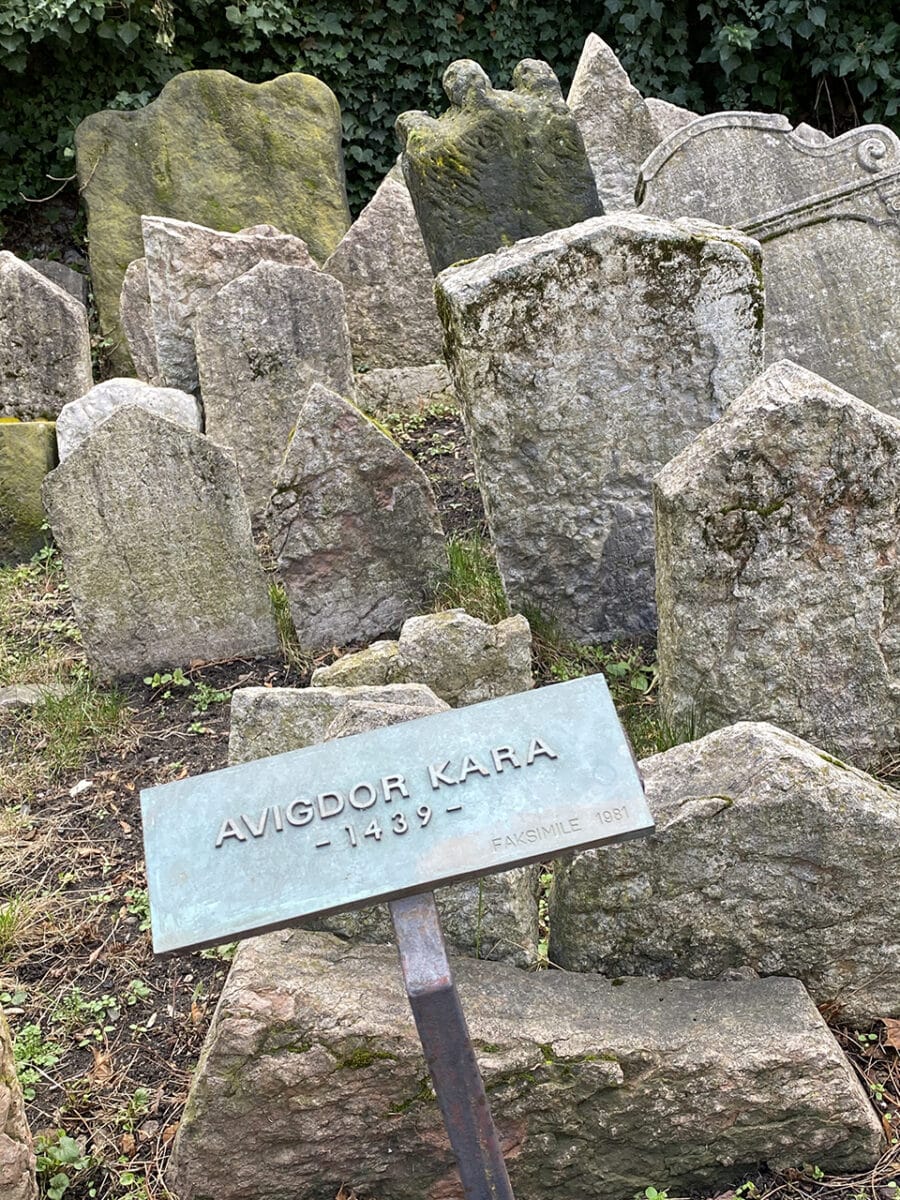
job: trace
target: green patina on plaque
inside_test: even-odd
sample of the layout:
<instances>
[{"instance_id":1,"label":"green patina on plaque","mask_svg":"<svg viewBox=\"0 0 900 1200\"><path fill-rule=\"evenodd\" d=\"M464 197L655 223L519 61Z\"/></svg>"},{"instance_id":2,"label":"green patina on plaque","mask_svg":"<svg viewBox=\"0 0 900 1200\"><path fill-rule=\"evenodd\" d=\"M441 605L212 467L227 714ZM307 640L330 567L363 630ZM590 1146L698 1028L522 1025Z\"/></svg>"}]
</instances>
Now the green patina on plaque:
<instances>
[{"instance_id":1,"label":"green patina on plaque","mask_svg":"<svg viewBox=\"0 0 900 1200\"><path fill-rule=\"evenodd\" d=\"M195 948L289 924L301 918L383 901L583 848L652 832L653 824L634 759L602 677L593 676L294 751L143 791L142 809L154 948L159 954Z\"/></svg>"}]
</instances>

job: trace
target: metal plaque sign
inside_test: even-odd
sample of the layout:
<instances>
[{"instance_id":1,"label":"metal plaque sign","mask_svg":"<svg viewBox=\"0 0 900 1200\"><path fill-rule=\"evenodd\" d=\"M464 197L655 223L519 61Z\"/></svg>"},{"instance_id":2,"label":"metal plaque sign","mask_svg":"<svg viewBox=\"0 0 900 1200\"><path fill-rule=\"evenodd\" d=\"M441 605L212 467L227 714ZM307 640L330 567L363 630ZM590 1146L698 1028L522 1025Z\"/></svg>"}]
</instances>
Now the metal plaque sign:
<instances>
[{"instance_id":1,"label":"metal plaque sign","mask_svg":"<svg viewBox=\"0 0 900 1200\"><path fill-rule=\"evenodd\" d=\"M198 948L284 926L304 916L328 913L404 896L574 850L653 832L654 828L635 763L602 676L591 676L274 756L143 791L141 799L154 948L158 954Z\"/></svg>"}]
</instances>

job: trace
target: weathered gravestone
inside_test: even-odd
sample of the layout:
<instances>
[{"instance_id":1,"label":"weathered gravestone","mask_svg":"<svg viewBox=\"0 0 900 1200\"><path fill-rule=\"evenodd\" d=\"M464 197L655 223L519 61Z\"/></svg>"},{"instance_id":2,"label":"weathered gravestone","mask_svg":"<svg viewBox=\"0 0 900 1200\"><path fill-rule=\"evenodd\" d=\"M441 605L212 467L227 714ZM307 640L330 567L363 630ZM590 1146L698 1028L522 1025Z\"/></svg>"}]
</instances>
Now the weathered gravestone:
<instances>
[{"instance_id":1,"label":"weathered gravestone","mask_svg":"<svg viewBox=\"0 0 900 1200\"><path fill-rule=\"evenodd\" d=\"M17 1078L12 1038L6 1021L0 1011L0 1194L4 1200L37 1200L38 1194L35 1173L35 1157L26 1118L22 1090Z\"/></svg>"},{"instance_id":2,"label":"weathered gravestone","mask_svg":"<svg viewBox=\"0 0 900 1200\"><path fill-rule=\"evenodd\" d=\"M124 273L130 262L144 254L139 220L143 214L160 215L233 231L266 222L305 240L314 256L322 262L334 248L350 223L344 183L339 105L330 89L312 76L294 72L260 84L251 84L220 70L204 70L179 74L167 83L157 99L139 111L102 111L86 118L75 130L79 187L86 203L93 283L103 333L118 337L118 304ZM124 347L117 346L117 366L124 366Z\"/></svg>"},{"instance_id":3,"label":"weathered gravestone","mask_svg":"<svg viewBox=\"0 0 900 1200\"><path fill-rule=\"evenodd\" d=\"M698 118L699 114L687 109L661 99L648 97L645 102L654 124L656 135L656 144L660 143L671 135Z\"/></svg>"},{"instance_id":4,"label":"weathered gravestone","mask_svg":"<svg viewBox=\"0 0 900 1200\"><path fill-rule=\"evenodd\" d=\"M124 275L119 304L119 315L123 334L135 374L142 381L156 385L162 383L152 318L146 257L131 261Z\"/></svg>"},{"instance_id":5,"label":"weathered gravestone","mask_svg":"<svg viewBox=\"0 0 900 1200\"><path fill-rule=\"evenodd\" d=\"M28 260L28 265L62 288L86 307L88 303L88 277L84 274L61 262L54 260L35 258Z\"/></svg>"},{"instance_id":6,"label":"weathered gravestone","mask_svg":"<svg viewBox=\"0 0 900 1200\"><path fill-rule=\"evenodd\" d=\"M473 446L478 478L504 585L513 607L532 606L557 622L566 635L591 642L655 629L652 477L661 466L722 413L761 368L763 301L758 244L738 234L693 221L659 222L633 213L602 218L534 239L443 273L436 282L439 306L446 333L446 346Z\"/></svg>"},{"instance_id":7,"label":"weathered gravestone","mask_svg":"<svg viewBox=\"0 0 900 1200\"><path fill-rule=\"evenodd\" d=\"M53 422L37 421L22 422L8 418L0 418L0 564L13 564L26 561L46 544L46 538L43 529L44 515L41 491L44 478L57 464L57 451Z\"/></svg>"},{"instance_id":8,"label":"weathered gravestone","mask_svg":"<svg viewBox=\"0 0 900 1200\"><path fill-rule=\"evenodd\" d=\"M199 385L194 326L199 313L223 285L249 271L263 260L315 270L316 265L303 239L282 233L271 225L260 225L231 234L186 221L143 216L141 222L155 349L160 376L168 386L194 391Z\"/></svg>"},{"instance_id":9,"label":"weathered gravestone","mask_svg":"<svg viewBox=\"0 0 900 1200\"><path fill-rule=\"evenodd\" d=\"M422 608L448 570L444 537L431 486L422 470L377 426L348 401L318 383L310 389L278 475L267 518L278 573L284 584L300 645L312 649L365 641L395 629Z\"/></svg>"},{"instance_id":10,"label":"weathered gravestone","mask_svg":"<svg viewBox=\"0 0 900 1200\"><path fill-rule=\"evenodd\" d=\"M109 379L91 388L85 395L64 405L57 419L56 431L59 460L63 460L89 437L96 427L124 405L136 405L151 413L197 432L201 432L201 419L199 407L193 395L176 389L152 386L132 378Z\"/></svg>"},{"instance_id":11,"label":"weathered gravestone","mask_svg":"<svg viewBox=\"0 0 900 1200\"><path fill-rule=\"evenodd\" d=\"M701 434L661 471L655 482L661 713L671 727L702 733L739 720L767 720L867 768L900 744L900 423L791 362L771 366L729 409L719 423Z\"/></svg>"},{"instance_id":12,"label":"weathered gravestone","mask_svg":"<svg viewBox=\"0 0 900 1200\"><path fill-rule=\"evenodd\" d=\"M556 866L550 905L551 960L566 970L599 971L610 977L640 975L713 979L734 968L797 978L807 987L814 1002L858 1023L900 1014L900 952L896 938L900 909L892 864L900 836L900 793L843 764L797 738L768 724L740 723L641 761L641 771L657 824L656 834L636 853L626 846L590 850Z\"/></svg>"},{"instance_id":13,"label":"weathered gravestone","mask_svg":"<svg viewBox=\"0 0 900 1200\"><path fill-rule=\"evenodd\" d=\"M11 253L0 250L0 418L54 418L65 402L87 391L92 385L91 351L86 310L82 304L56 284Z\"/></svg>"},{"instance_id":14,"label":"weathered gravestone","mask_svg":"<svg viewBox=\"0 0 900 1200\"><path fill-rule=\"evenodd\" d=\"M254 523L262 520L301 409L305 409L309 430L316 429L315 402L307 398L312 385L323 385L351 398L354 394L353 372L343 293L340 283L321 271L263 261L221 288L202 308L194 323L206 432L215 441L233 449Z\"/></svg>"},{"instance_id":15,"label":"weathered gravestone","mask_svg":"<svg viewBox=\"0 0 900 1200\"><path fill-rule=\"evenodd\" d=\"M650 110L640 93L633 85L612 49L594 33L590 33L585 42L566 101L577 122L594 175L599 196L606 212L634 207L636 186L641 165L660 140Z\"/></svg>"},{"instance_id":16,"label":"weathered gravestone","mask_svg":"<svg viewBox=\"0 0 900 1200\"><path fill-rule=\"evenodd\" d=\"M107 418L44 482L44 498L53 534L60 549L88 659L103 679L188 663L279 652L279 641L265 581L253 549L248 512L233 459L207 438L130 404Z\"/></svg>"},{"instance_id":17,"label":"weathered gravestone","mask_svg":"<svg viewBox=\"0 0 900 1200\"><path fill-rule=\"evenodd\" d=\"M492 252L498 247L599 215L603 211L581 133L562 97L557 78L546 63L526 58L515 67L512 91L495 90L480 65L468 59L452 63L443 74L443 86L452 107L437 120L422 112L407 112L398 117L397 130L404 146L401 163L434 273L456 262Z\"/></svg>"}]
</instances>

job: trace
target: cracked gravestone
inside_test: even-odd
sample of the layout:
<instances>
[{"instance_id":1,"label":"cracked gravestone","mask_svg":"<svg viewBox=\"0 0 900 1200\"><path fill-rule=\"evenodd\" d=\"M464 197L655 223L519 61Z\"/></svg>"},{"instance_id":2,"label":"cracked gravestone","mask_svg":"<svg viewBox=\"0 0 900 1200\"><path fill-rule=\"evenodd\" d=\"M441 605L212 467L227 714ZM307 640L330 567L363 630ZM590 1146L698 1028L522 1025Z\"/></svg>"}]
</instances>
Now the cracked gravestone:
<instances>
[{"instance_id":1,"label":"cracked gravestone","mask_svg":"<svg viewBox=\"0 0 900 1200\"><path fill-rule=\"evenodd\" d=\"M109 379L93 387L83 396L66 404L57 418L56 431L59 460L63 460L89 437L95 428L120 408L127 405L136 405L158 416L198 432L202 431L199 406L193 395L176 389L153 386L131 378Z\"/></svg>"}]
</instances>

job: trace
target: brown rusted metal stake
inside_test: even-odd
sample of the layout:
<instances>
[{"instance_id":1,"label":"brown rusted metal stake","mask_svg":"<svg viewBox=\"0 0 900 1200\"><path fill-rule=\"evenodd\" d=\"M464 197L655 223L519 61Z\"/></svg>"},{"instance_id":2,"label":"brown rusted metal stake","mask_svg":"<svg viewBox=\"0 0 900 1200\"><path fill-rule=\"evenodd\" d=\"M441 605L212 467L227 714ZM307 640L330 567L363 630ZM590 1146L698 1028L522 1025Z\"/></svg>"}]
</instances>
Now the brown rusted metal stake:
<instances>
[{"instance_id":1,"label":"brown rusted metal stake","mask_svg":"<svg viewBox=\"0 0 900 1200\"><path fill-rule=\"evenodd\" d=\"M397 938L405 986L438 1102L456 1159L466 1200L514 1200L501 1149L448 959L433 893L428 892L390 902L390 910Z\"/></svg>"}]
</instances>

